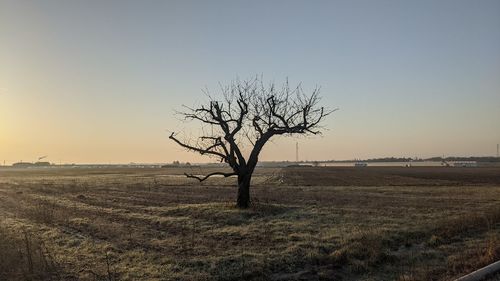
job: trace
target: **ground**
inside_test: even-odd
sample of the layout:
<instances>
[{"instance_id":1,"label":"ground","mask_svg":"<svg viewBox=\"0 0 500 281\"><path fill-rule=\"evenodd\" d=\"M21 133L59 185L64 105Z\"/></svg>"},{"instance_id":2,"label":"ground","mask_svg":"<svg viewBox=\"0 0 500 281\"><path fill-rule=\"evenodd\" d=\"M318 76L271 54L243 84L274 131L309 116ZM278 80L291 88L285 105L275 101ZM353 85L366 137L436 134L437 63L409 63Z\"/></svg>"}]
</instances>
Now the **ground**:
<instances>
[{"instance_id":1,"label":"ground","mask_svg":"<svg viewBox=\"0 0 500 281\"><path fill-rule=\"evenodd\" d=\"M214 178L203 184L184 178L182 168L154 169L0 169L0 253L0 280L314 280L451 280L500 259L500 168L382 167L351 168L343 167L301 167L280 169L266 168L259 169L253 179L251 209L241 210L234 207L236 195L235 179ZM189 172L211 172L208 168L193 168Z\"/></svg>"}]
</instances>

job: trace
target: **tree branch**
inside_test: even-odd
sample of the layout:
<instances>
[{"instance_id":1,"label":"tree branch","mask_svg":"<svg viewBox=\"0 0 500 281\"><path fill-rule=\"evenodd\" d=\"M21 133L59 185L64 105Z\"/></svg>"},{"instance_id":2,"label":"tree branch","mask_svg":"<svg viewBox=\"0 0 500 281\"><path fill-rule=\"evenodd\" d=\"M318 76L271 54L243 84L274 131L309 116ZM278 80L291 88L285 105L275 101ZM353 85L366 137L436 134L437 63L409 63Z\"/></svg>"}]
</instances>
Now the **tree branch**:
<instances>
[{"instance_id":1,"label":"tree branch","mask_svg":"<svg viewBox=\"0 0 500 281\"><path fill-rule=\"evenodd\" d=\"M212 176L219 175L220 175L226 178L227 177L234 176L238 174L235 172L228 173L218 172L214 172L207 175L201 177L194 175L186 173L184 173L185 176L189 178L193 178L199 180L200 182L204 181L210 177Z\"/></svg>"},{"instance_id":2,"label":"tree branch","mask_svg":"<svg viewBox=\"0 0 500 281\"><path fill-rule=\"evenodd\" d=\"M198 121L203 124L207 124L213 130L200 137L201 141L195 145L180 141L172 134L170 138L186 149L200 153L219 157L231 167L235 174L241 175L247 173L252 173L257 164L259 155L265 145L273 136L298 134L307 135L321 134L321 121L334 111L319 106L320 99L319 94L320 88L316 87L311 94L305 94L300 84L294 88L289 86L288 78L282 87L276 87L274 83L265 86L262 79L257 78L244 81L236 81L226 86L221 86L221 99L217 100L206 92L209 100L206 105L195 108L189 108L183 115L186 119ZM191 176L203 181L206 177ZM244 146L250 149L248 157L243 154L248 151ZM220 175L225 175L225 173L214 173Z\"/></svg>"},{"instance_id":3,"label":"tree branch","mask_svg":"<svg viewBox=\"0 0 500 281\"><path fill-rule=\"evenodd\" d=\"M215 151L211 151L210 149L214 147L213 145L207 149L197 147L186 144L180 141L174 136L174 132L172 132L172 134L168 137L171 139L181 146L189 150L195 151L201 154L202 155L206 154L213 155L220 157L225 160L227 159L227 156L219 152Z\"/></svg>"}]
</instances>

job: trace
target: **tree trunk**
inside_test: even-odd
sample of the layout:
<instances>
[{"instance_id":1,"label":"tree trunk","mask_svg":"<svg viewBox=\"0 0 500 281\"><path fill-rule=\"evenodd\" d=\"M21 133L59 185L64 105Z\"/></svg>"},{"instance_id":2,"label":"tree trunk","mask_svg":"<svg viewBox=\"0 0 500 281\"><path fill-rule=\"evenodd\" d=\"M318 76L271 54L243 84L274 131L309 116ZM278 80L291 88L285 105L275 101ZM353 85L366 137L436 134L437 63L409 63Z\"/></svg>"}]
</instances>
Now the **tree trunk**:
<instances>
[{"instance_id":1,"label":"tree trunk","mask_svg":"<svg viewBox=\"0 0 500 281\"><path fill-rule=\"evenodd\" d=\"M247 174L239 176L238 177L238 188L237 203L237 207L240 208L248 208L250 204L250 194L249 189L250 191L251 174Z\"/></svg>"}]
</instances>

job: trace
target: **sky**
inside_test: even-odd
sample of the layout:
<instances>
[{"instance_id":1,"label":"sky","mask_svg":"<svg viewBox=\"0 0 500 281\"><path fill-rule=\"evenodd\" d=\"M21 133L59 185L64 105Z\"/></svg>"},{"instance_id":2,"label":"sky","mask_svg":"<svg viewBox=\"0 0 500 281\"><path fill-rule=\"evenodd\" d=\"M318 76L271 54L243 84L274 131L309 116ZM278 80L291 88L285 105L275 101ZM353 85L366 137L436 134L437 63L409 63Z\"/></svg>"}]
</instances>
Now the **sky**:
<instances>
[{"instance_id":1,"label":"sky","mask_svg":"<svg viewBox=\"0 0 500 281\"><path fill-rule=\"evenodd\" d=\"M295 160L295 142L299 143L301 160L319 160L385 157L478 156L495 155L500 135L500 1L496 0L350 1L110 1L53 1L0 0L0 160L8 164L19 161L34 161L47 154L47 160L56 163L159 163L175 161L205 162L211 160L183 150L167 138L170 131L190 131L196 125L181 123L173 111L204 102L204 87L216 94L219 83L226 84L237 78L244 79L262 75L265 81L301 83L307 92L321 85L322 105L338 110L326 120L324 135L307 138L279 138L268 144L261 155L260 160Z\"/></svg>"}]
</instances>

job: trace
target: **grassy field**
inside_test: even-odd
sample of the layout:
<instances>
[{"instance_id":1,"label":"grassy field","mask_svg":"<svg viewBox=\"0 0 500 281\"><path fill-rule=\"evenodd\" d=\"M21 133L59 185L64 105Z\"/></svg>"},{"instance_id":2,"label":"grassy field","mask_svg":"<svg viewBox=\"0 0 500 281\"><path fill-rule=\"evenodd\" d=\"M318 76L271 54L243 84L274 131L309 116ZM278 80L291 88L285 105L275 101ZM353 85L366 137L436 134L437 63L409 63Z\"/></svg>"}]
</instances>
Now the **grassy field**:
<instances>
[{"instance_id":1,"label":"grassy field","mask_svg":"<svg viewBox=\"0 0 500 281\"><path fill-rule=\"evenodd\" d=\"M391 167L345 168L305 167L278 169L259 169L253 179L253 207L245 211L234 208L236 193L233 179L214 178L202 184L183 178L183 169L0 169L0 280L451 280L500 258L500 168L403 168Z\"/></svg>"}]
</instances>

